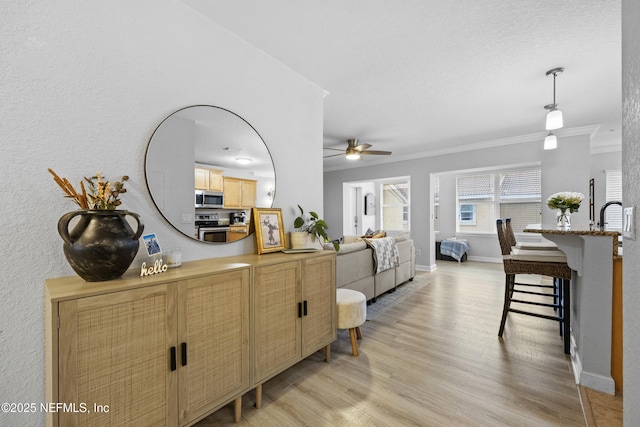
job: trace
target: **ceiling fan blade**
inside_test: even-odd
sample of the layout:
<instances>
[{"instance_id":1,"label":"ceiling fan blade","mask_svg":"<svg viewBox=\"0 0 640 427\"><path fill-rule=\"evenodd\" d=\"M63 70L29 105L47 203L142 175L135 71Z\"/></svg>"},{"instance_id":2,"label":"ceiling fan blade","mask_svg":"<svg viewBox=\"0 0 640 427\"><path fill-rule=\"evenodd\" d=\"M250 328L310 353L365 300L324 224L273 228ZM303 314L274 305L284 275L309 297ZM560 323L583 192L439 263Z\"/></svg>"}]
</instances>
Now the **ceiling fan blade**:
<instances>
[{"instance_id":1,"label":"ceiling fan blade","mask_svg":"<svg viewBox=\"0 0 640 427\"><path fill-rule=\"evenodd\" d=\"M362 154L382 155L390 155L393 153L389 151L367 150L359 152Z\"/></svg>"},{"instance_id":2,"label":"ceiling fan blade","mask_svg":"<svg viewBox=\"0 0 640 427\"><path fill-rule=\"evenodd\" d=\"M323 156L323 158L327 158L340 156L344 156L344 153L340 153L342 154L337 154L325 156Z\"/></svg>"},{"instance_id":3,"label":"ceiling fan blade","mask_svg":"<svg viewBox=\"0 0 640 427\"><path fill-rule=\"evenodd\" d=\"M354 150L362 152L364 150L365 150L373 145L366 143L358 145L353 148Z\"/></svg>"},{"instance_id":4,"label":"ceiling fan blade","mask_svg":"<svg viewBox=\"0 0 640 427\"><path fill-rule=\"evenodd\" d=\"M344 148L340 149L325 147L323 147L323 149L328 150L332 150L344 152L345 150Z\"/></svg>"}]
</instances>

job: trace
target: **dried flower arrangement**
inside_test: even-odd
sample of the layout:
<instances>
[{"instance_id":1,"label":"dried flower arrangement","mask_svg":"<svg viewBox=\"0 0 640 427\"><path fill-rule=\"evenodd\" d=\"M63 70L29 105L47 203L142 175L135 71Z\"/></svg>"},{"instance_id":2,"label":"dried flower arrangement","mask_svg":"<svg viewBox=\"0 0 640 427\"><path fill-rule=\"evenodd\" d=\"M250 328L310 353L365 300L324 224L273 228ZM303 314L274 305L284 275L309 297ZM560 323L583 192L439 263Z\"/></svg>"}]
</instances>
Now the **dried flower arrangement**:
<instances>
[{"instance_id":1,"label":"dried flower arrangement","mask_svg":"<svg viewBox=\"0 0 640 427\"><path fill-rule=\"evenodd\" d=\"M65 193L65 197L71 199L82 209L115 210L122 203L118 196L126 191L124 185L124 181L129 180L128 176L122 176L121 181L116 181L112 186L109 181L105 181L100 171L90 178L84 177L84 181L87 181L88 192L82 180L80 184L81 191L78 193L70 182L65 178L60 178L50 167L48 170L53 176L55 181Z\"/></svg>"}]
</instances>

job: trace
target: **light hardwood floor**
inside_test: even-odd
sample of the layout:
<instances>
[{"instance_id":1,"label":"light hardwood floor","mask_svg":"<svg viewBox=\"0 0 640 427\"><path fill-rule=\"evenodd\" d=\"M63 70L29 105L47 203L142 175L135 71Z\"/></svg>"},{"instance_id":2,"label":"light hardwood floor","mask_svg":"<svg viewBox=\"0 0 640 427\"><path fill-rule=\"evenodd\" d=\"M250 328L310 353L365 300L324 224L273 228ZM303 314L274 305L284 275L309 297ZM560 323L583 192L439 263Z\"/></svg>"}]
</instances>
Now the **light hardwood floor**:
<instances>
[{"instance_id":1,"label":"light hardwood floor","mask_svg":"<svg viewBox=\"0 0 640 427\"><path fill-rule=\"evenodd\" d=\"M224 425L259 426L585 426L585 420L568 358L564 353L557 322L510 313L502 340L497 335L501 315L504 275L501 264L470 262L460 263L440 261L436 272L419 272L420 280L427 280L429 284L362 325L359 358L352 357L348 333L339 330L337 341L332 344L330 364L323 362L323 354L317 353L264 384L262 409L254 409L255 395L252 391L243 397L242 423L233 424L233 404L229 405L196 424L200 427Z\"/></svg>"}]
</instances>

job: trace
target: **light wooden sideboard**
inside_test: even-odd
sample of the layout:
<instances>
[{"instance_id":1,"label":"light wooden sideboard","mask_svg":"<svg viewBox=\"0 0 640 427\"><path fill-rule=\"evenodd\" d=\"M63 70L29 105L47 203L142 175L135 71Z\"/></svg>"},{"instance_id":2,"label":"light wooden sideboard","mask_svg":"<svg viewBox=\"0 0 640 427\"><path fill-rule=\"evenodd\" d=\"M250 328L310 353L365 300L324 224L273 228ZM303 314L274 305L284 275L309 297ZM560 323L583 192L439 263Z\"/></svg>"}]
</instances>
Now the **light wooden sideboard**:
<instances>
[{"instance_id":1,"label":"light wooden sideboard","mask_svg":"<svg viewBox=\"0 0 640 427\"><path fill-rule=\"evenodd\" d=\"M90 283L78 277L51 279L45 281L46 373L46 400L67 405L59 411L48 413L47 424L53 426L150 425L184 426L192 424L234 400L236 421L239 421L242 395L256 387L256 407L260 407L262 383L316 351L324 348L328 360L330 343L336 339L335 278L335 252L320 251L316 253L249 255L185 262L181 267L141 278L138 271L131 270L118 280Z\"/></svg>"}]
</instances>

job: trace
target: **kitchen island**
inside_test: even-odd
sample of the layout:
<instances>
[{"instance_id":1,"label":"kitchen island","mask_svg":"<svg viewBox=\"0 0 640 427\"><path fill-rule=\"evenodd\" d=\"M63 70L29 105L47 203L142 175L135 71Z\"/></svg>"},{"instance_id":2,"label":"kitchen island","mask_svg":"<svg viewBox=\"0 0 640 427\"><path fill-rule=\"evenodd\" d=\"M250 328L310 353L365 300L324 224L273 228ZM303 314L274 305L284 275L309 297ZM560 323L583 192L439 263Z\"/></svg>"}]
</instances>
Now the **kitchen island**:
<instances>
[{"instance_id":1,"label":"kitchen island","mask_svg":"<svg viewBox=\"0 0 640 427\"><path fill-rule=\"evenodd\" d=\"M566 254L569 267L573 270L571 285L571 357L576 383L610 395L615 393L615 382L612 376L612 331L613 267L614 259L618 259L618 232L610 231L593 230L588 227L573 227L569 229L559 229L555 226L539 225L529 225L523 232L540 233L545 238L553 242Z\"/></svg>"}]
</instances>

